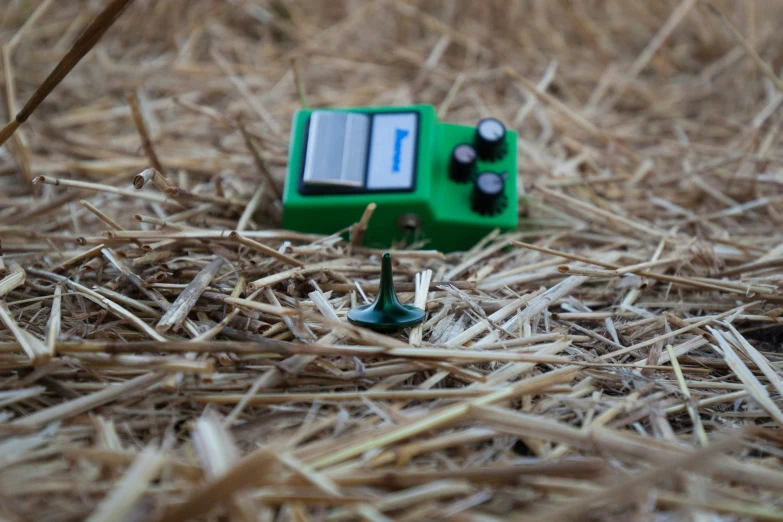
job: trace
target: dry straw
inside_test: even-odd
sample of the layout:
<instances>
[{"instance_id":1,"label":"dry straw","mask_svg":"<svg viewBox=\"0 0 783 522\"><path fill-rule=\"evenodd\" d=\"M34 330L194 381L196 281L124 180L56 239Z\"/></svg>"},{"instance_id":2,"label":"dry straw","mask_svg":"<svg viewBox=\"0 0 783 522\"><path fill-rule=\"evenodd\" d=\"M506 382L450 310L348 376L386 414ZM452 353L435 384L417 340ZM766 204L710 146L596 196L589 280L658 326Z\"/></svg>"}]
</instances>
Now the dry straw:
<instances>
[{"instance_id":1,"label":"dry straw","mask_svg":"<svg viewBox=\"0 0 783 522\"><path fill-rule=\"evenodd\" d=\"M0 518L12 520L334 520L783 520L782 237L781 65L780 3L703 1L603 2L373 0L185 2L66 2L6 0L0 8L3 96L9 122L0 138L0 358ZM388 336L347 324L346 311L377 293L382 249L362 244L383 202L367 206L342 233L327 237L280 229L281 199L292 113L300 107L433 103L444 120L469 124L492 114L519 132L521 228L509 233L493 232L468 252L443 254L422 243L392 245L399 299L427 310L424 325Z\"/></svg>"}]
</instances>

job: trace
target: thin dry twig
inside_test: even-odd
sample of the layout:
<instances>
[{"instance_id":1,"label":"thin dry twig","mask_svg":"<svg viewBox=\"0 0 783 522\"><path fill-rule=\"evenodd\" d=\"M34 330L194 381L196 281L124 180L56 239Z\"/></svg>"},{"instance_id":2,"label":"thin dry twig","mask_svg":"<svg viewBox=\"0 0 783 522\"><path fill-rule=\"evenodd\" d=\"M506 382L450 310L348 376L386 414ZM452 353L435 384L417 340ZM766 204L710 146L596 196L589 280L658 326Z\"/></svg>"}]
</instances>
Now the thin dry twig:
<instances>
[{"instance_id":1,"label":"thin dry twig","mask_svg":"<svg viewBox=\"0 0 783 522\"><path fill-rule=\"evenodd\" d=\"M51 92L65 77L70 71L94 46L133 0L112 0L82 33L65 56L61 60L50 74L38 88L18 114L0 132L0 146L4 144L8 139L29 117Z\"/></svg>"}]
</instances>

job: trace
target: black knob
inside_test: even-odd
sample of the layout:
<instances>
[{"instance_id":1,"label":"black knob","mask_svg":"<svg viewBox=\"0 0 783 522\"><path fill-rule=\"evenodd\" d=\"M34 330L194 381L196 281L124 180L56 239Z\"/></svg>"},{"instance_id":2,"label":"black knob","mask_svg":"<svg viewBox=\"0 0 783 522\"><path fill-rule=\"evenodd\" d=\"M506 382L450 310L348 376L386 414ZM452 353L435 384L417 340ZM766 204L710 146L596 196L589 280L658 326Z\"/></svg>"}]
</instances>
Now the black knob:
<instances>
[{"instance_id":1,"label":"black knob","mask_svg":"<svg viewBox=\"0 0 783 522\"><path fill-rule=\"evenodd\" d=\"M483 172L475 178L471 198L471 206L474 211L483 215L494 215L503 211L507 204L507 198L505 192L505 175L493 172Z\"/></svg>"},{"instance_id":2,"label":"black knob","mask_svg":"<svg viewBox=\"0 0 783 522\"><path fill-rule=\"evenodd\" d=\"M476 168L477 154L475 149L470 145L466 144L456 145L452 152L449 169L449 177L454 181L460 183L464 183L470 180L474 173Z\"/></svg>"},{"instance_id":3,"label":"black knob","mask_svg":"<svg viewBox=\"0 0 783 522\"><path fill-rule=\"evenodd\" d=\"M493 161L501 158L507 151L507 147L505 138L506 130L504 125L499 120L492 118L481 119L476 128L475 145L479 158L486 161Z\"/></svg>"}]
</instances>

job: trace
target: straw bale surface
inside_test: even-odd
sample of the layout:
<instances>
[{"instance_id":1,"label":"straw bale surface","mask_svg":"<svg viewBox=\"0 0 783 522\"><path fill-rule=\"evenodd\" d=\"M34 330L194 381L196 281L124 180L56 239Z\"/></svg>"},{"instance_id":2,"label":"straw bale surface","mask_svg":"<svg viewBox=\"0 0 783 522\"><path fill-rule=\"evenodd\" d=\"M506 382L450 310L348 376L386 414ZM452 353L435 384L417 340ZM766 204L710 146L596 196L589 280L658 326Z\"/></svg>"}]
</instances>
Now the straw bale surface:
<instances>
[{"instance_id":1,"label":"straw bale surface","mask_svg":"<svg viewBox=\"0 0 783 522\"><path fill-rule=\"evenodd\" d=\"M128 8L63 79L0 149L0 519L16 521L337 520L783 520L782 284L783 156L780 151L783 111L781 1L325 0L136 0ZM526 195L518 232L490 235L469 252L443 255L424 244L391 245L400 300L427 308L423 327L385 336L348 325L345 313L376 293L382 252L360 246L363 227L373 227L371 208L344 239L282 231L280 200L292 113L305 103L311 107L431 103L444 121L473 124L482 116L496 115L520 133L518 185ZM0 6L3 112L11 120L79 37L94 44L88 25L110 1L4 0Z\"/></svg>"}]
</instances>

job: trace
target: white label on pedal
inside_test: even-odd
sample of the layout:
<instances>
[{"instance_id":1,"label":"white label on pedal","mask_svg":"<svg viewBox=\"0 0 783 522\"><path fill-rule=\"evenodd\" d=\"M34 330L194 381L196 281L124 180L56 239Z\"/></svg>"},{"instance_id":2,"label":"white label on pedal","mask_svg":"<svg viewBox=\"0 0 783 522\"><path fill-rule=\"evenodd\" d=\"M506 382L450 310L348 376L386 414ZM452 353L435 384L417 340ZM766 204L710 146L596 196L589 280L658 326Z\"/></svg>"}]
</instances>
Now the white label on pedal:
<instances>
[{"instance_id":1,"label":"white label on pedal","mask_svg":"<svg viewBox=\"0 0 783 522\"><path fill-rule=\"evenodd\" d=\"M413 188L417 142L417 118L416 113L393 113L385 114L381 113L373 115L369 159L369 163L366 186L366 190L404 190Z\"/></svg>"}]
</instances>

